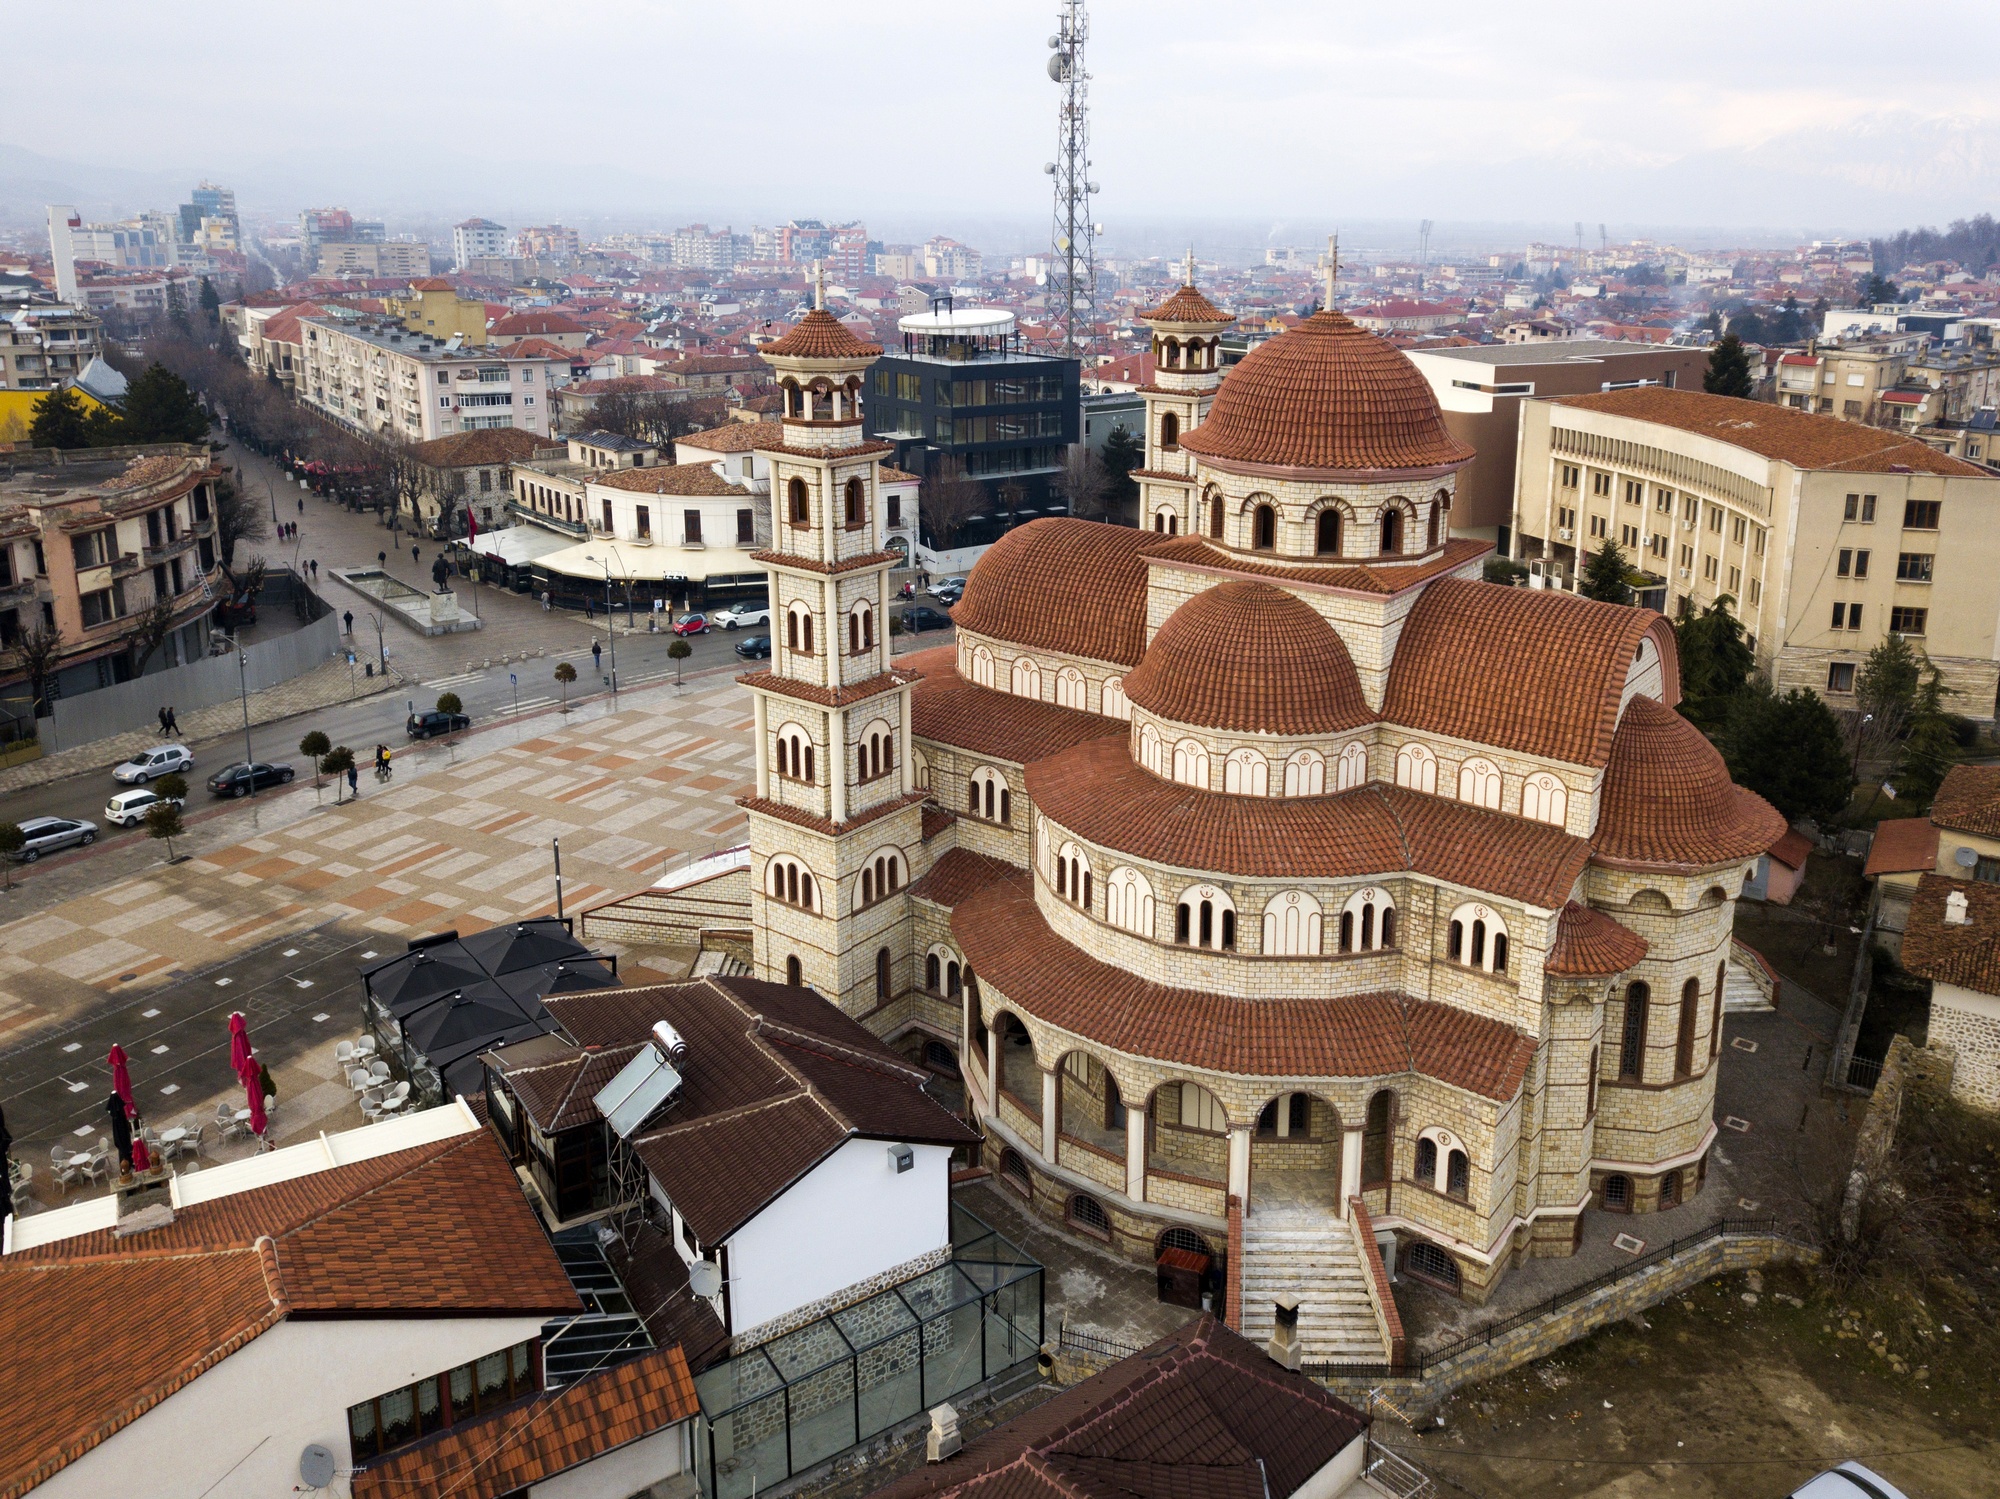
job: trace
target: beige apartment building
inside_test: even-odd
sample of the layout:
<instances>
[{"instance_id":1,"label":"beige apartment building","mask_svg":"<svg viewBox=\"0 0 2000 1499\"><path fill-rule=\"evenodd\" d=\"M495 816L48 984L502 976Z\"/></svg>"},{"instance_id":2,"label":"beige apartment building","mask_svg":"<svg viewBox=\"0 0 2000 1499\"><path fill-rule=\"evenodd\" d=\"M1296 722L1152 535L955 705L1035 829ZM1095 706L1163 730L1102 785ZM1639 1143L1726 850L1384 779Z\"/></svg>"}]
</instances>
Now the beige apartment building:
<instances>
[{"instance_id":1,"label":"beige apartment building","mask_svg":"<svg viewBox=\"0 0 2000 1499\"><path fill-rule=\"evenodd\" d=\"M1645 600L1674 617L1727 595L1752 638L1758 665L1781 690L1810 687L1836 706L1852 706L1855 674L1868 651L1893 631L1906 637L1935 663L1953 694L1952 709L1974 719L1993 720L2000 686L2000 476L1895 432L1763 403L1682 390L1645 388L1524 402L1513 518L1516 555L1560 586L1571 586L1581 559L1608 537L1655 583Z\"/></svg>"},{"instance_id":2,"label":"beige apartment building","mask_svg":"<svg viewBox=\"0 0 2000 1499\"><path fill-rule=\"evenodd\" d=\"M1932 352L1927 332L1872 334L1780 355L1776 366L1774 398L1780 406L1911 432L1938 425L1964 423L2000 399L2000 355L1984 345Z\"/></svg>"},{"instance_id":3,"label":"beige apartment building","mask_svg":"<svg viewBox=\"0 0 2000 1499\"><path fill-rule=\"evenodd\" d=\"M319 275L379 278L429 276L433 268L428 245L411 241L353 242L324 242L319 248L315 270Z\"/></svg>"},{"instance_id":4,"label":"beige apartment building","mask_svg":"<svg viewBox=\"0 0 2000 1499\"><path fill-rule=\"evenodd\" d=\"M400 320L323 314L299 319L300 343L294 389L300 403L352 430L420 442L459 432L513 427L545 438L550 430L550 400L557 364L549 358L509 348L468 347L459 337L440 339L409 330Z\"/></svg>"}]
</instances>

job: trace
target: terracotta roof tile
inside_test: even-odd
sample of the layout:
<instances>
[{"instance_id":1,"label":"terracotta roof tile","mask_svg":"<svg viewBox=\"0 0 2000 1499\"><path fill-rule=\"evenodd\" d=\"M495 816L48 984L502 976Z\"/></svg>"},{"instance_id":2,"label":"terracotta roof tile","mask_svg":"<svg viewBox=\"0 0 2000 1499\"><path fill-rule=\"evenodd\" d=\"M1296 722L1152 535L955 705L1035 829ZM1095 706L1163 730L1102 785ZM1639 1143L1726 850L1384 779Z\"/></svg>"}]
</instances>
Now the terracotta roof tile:
<instances>
[{"instance_id":1,"label":"terracotta roof tile","mask_svg":"<svg viewBox=\"0 0 2000 1499\"><path fill-rule=\"evenodd\" d=\"M1602 784L1598 825L1593 835L1594 857L1612 863L1683 869L1720 865L1764 853L1788 831L1785 821L1761 796L1734 785L1720 754L1692 723L1655 700L1641 696L1630 701L1615 735Z\"/></svg>"},{"instance_id":2,"label":"terracotta roof tile","mask_svg":"<svg viewBox=\"0 0 2000 1499\"><path fill-rule=\"evenodd\" d=\"M1110 735L1123 744L1127 729L1120 721L967 683L950 663L927 669L912 694L912 730L915 737L1024 765L1076 744Z\"/></svg>"},{"instance_id":3,"label":"terracotta roof tile","mask_svg":"<svg viewBox=\"0 0 2000 1499\"><path fill-rule=\"evenodd\" d=\"M848 706L876 697L900 687L911 679L906 666L900 664L897 669L837 688L829 688L780 676L768 669L741 675L737 679L740 684L753 689L773 691L782 695L826 707Z\"/></svg>"},{"instance_id":4,"label":"terracotta roof tile","mask_svg":"<svg viewBox=\"0 0 2000 1499\"><path fill-rule=\"evenodd\" d=\"M1600 603L1567 593L1513 588L1459 579L1442 579L1428 586L1412 609L1396 646L1381 714L1385 720L1498 748L1585 765L1603 765L1609 754L1628 671L1642 645L1672 656L1666 674L1670 702L1679 701L1678 658L1671 628L1654 612ZM1508 664L1504 686L1491 673L1496 660Z\"/></svg>"},{"instance_id":5,"label":"terracotta roof tile","mask_svg":"<svg viewBox=\"0 0 2000 1499\"><path fill-rule=\"evenodd\" d=\"M872 823L908 806L922 802L930 795L927 791L918 790L859 812L850 812L848 819L836 825L831 820L810 812L753 796L739 797L736 804L746 811L775 818L803 828L830 836Z\"/></svg>"},{"instance_id":6,"label":"terracotta roof tile","mask_svg":"<svg viewBox=\"0 0 2000 1499\"><path fill-rule=\"evenodd\" d=\"M420 464L438 468L450 468L513 463L527 460L548 440L518 428L499 428L457 433L416 444L406 450L407 456Z\"/></svg>"},{"instance_id":7,"label":"terracotta roof tile","mask_svg":"<svg viewBox=\"0 0 2000 1499\"><path fill-rule=\"evenodd\" d=\"M1589 844L1554 827L1401 788L1372 784L1335 795L1295 798L1250 797L1197 789L1157 777L1134 763L1124 737L1095 740L1028 766L1026 780L1038 811L1095 845L1182 869L1251 877L1369 878L1407 870L1555 911L1568 899L1590 856Z\"/></svg>"},{"instance_id":8,"label":"terracotta roof tile","mask_svg":"<svg viewBox=\"0 0 2000 1499\"><path fill-rule=\"evenodd\" d=\"M879 356L884 352L880 345L864 343L833 315L820 308L810 309L782 338L761 347L759 353L768 359L774 357L817 360L859 360Z\"/></svg>"},{"instance_id":9,"label":"terracotta roof tile","mask_svg":"<svg viewBox=\"0 0 2000 1499\"><path fill-rule=\"evenodd\" d=\"M1953 767L1946 775L1932 804L1930 819L1937 827L2000 837L2000 765L1962 765Z\"/></svg>"},{"instance_id":10,"label":"terracotta roof tile","mask_svg":"<svg viewBox=\"0 0 2000 1499\"><path fill-rule=\"evenodd\" d=\"M678 1346L685 1354L689 1367L698 1374L726 1354L732 1340L709 1302L691 1295L687 1266L668 1235L641 1218L624 1240L616 1241L606 1249L607 1259L658 1347Z\"/></svg>"},{"instance_id":11,"label":"terracotta roof tile","mask_svg":"<svg viewBox=\"0 0 2000 1499\"><path fill-rule=\"evenodd\" d=\"M2000 995L2000 886L1981 881L1960 881L1933 874L1922 875L1912 901L1902 943L1901 962L1909 973L1991 995ZM1967 925L1951 925L1944 921L1947 900L1954 891L1967 897Z\"/></svg>"},{"instance_id":12,"label":"terracotta roof tile","mask_svg":"<svg viewBox=\"0 0 2000 1499\"><path fill-rule=\"evenodd\" d=\"M1131 702L1172 722L1217 729L1292 735L1341 732L1375 719L1363 696L1359 677L1340 637L1321 615L1294 595L1262 582L1230 581L1203 592L1177 608L1156 633L1142 664L1125 678L1124 691Z\"/></svg>"},{"instance_id":13,"label":"terracotta roof tile","mask_svg":"<svg viewBox=\"0 0 2000 1499\"><path fill-rule=\"evenodd\" d=\"M714 428L687 434L676 439L676 447L687 446L698 448L706 452L729 453L745 453L756 449L772 447L783 443L783 427L780 421L743 422L731 421Z\"/></svg>"},{"instance_id":14,"label":"terracotta roof tile","mask_svg":"<svg viewBox=\"0 0 2000 1499\"><path fill-rule=\"evenodd\" d=\"M739 498L748 506L753 498L751 491L717 475L709 465L697 463L593 471L589 476L589 484L643 494L695 497L729 496Z\"/></svg>"},{"instance_id":15,"label":"terracotta roof tile","mask_svg":"<svg viewBox=\"0 0 2000 1499\"><path fill-rule=\"evenodd\" d=\"M1031 875L1021 871L980 888L953 910L952 933L982 981L1041 1020L1127 1054L1247 1076L1374 1077L1413 1071L1494 1099L1513 1098L1535 1052L1534 1040L1502 1023L1448 1005L1386 994L1300 999L1251 999L1154 984L1123 968L1090 957L1054 934L1035 903Z\"/></svg>"},{"instance_id":16,"label":"terracotta roof tile","mask_svg":"<svg viewBox=\"0 0 2000 1499\"><path fill-rule=\"evenodd\" d=\"M1557 918L1554 937L1543 966L1545 973L1568 976L1607 976L1624 972L1643 960L1650 946L1645 939L1603 913L1571 901L1566 903Z\"/></svg>"},{"instance_id":17,"label":"terracotta roof tile","mask_svg":"<svg viewBox=\"0 0 2000 1499\"><path fill-rule=\"evenodd\" d=\"M1192 284L1182 284L1157 306L1136 314L1142 321L1225 327L1236 320L1234 316L1219 309Z\"/></svg>"},{"instance_id":18,"label":"terracotta roof tile","mask_svg":"<svg viewBox=\"0 0 2000 1499\"><path fill-rule=\"evenodd\" d=\"M1433 553L1390 562L1316 561L1306 558L1266 561L1260 555L1228 550L1202 537L1192 535L1154 540L1145 550L1153 565L1188 567L1378 595L1390 595L1453 571L1492 549L1492 544L1472 538L1451 538Z\"/></svg>"},{"instance_id":19,"label":"terracotta roof tile","mask_svg":"<svg viewBox=\"0 0 2000 1499\"><path fill-rule=\"evenodd\" d=\"M1254 349L1226 375L1202 424L1181 437L1182 446L1206 458L1280 467L1348 471L1449 468L1469 462L1475 450L1449 435L1430 383L1402 353L1337 312L1324 311Z\"/></svg>"},{"instance_id":20,"label":"terracotta roof tile","mask_svg":"<svg viewBox=\"0 0 2000 1499\"><path fill-rule=\"evenodd\" d=\"M956 906L976 890L996 880L1009 878L1017 868L1001 860L962 849L953 849L946 852L923 877L909 887L908 893L912 898L926 900L948 908Z\"/></svg>"},{"instance_id":21,"label":"terracotta roof tile","mask_svg":"<svg viewBox=\"0 0 2000 1499\"><path fill-rule=\"evenodd\" d=\"M1894 873L1928 872L1935 870L1940 844L1939 829L1932 818L1884 820L1877 825L1863 872L1867 878Z\"/></svg>"},{"instance_id":22,"label":"terracotta roof tile","mask_svg":"<svg viewBox=\"0 0 2000 1499\"><path fill-rule=\"evenodd\" d=\"M1796 870L1803 870L1813 847L1811 841L1796 830L1789 830L1768 851L1772 859Z\"/></svg>"},{"instance_id":23,"label":"terracotta roof tile","mask_svg":"<svg viewBox=\"0 0 2000 1499\"><path fill-rule=\"evenodd\" d=\"M561 1060L503 1069L508 1087L516 1095L530 1119L545 1132L565 1129L598 1119L594 1098L640 1050L640 1042L624 1046L578 1053Z\"/></svg>"},{"instance_id":24,"label":"terracotta roof tile","mask_svg":"<svg viewBox=\"0 0 2000 1499\"><path fill-rule=\"evenodd\" d=\"M795 553L772 550L761 550L750 553L752 560L775 566L827 575L837 575L874 568L886 561L904 562L900 554L888 551L855 555L830 564L818 559Z\"/></svg>"},{"instance_id":25,"label":"terracotta roof tile","mask_svg":"<svg viewBox=\"0 0 2000 1499\"><path fill-rule=\"evenodd\" d=\"M957 627L1010 642L1128 666L1139 665L1146 645L1147 566L1142 554L1153 540L1151 532L1064 517L1046 517L1013 529L992 545L968 577L964 596L951 612Z\"/></svg>"}]
</instances>

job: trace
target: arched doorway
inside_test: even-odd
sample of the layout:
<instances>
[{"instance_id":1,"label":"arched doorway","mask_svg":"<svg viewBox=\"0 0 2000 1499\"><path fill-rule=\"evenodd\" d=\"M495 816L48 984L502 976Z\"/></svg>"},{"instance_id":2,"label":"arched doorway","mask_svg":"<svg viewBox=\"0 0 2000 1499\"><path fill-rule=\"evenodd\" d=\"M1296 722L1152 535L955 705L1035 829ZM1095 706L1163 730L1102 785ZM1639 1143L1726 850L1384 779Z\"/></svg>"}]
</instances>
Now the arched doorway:
<instances>
[{"instance_id":1,"label":"arched doorway","mask_svg":"<svg viewBox=\"0 0 2000 1499\"><path fill-rule=\"evenodd\" d=\"M1250 1142L1252 1199L1257 1211L1272 1206L1310 1207L1338 1217L1341 1210L1343 1129L1337 1108L1322 1096L1291 1089L1268 1098L1261 1107Z\"/></svg>"}]
</instances>

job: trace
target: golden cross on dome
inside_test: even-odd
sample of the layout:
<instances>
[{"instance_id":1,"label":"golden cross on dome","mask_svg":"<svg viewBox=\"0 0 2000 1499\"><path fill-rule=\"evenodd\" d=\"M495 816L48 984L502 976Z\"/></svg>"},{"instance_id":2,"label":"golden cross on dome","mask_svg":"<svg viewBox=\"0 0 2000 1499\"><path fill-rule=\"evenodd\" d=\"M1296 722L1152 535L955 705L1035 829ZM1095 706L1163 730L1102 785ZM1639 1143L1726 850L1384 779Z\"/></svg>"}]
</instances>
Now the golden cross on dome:
<instances>
[{"instance_id":1,"label":"golden cross on dome","mask_svg":"<svg viewBox=\"0 0 2000 1499\"><path fill-rule=\"evenodd\" d=\"M1339 264L1337 232L1329 235L1329 246L1327 258L1325 298L1323 304L1324 310L1330 311L1334 308L1335 290Z\"/></svg>"},{"instance_id":2,"label":"golden cross on dome","mask_svg":"<svg viewBox=\"0 0 2000 1499\"><path fill-rule=\"evenodd\" d=\"M1187 248L1184 266L1184 284L1190 287L1194 286L1194 258L1191 245Z\"/></svg>"},{"instance_id":3,"label":"golden cross on dome","mask_svg":"<svg viewBox=\"0 0 2000 1499\"><path fill-rule=\"evenodd\" d=\"M825 305L825 281L823 261L816 260L814 264L815 286L815 298L814 305L816 309L823 310Z\"/></svg>"}]
</instances>

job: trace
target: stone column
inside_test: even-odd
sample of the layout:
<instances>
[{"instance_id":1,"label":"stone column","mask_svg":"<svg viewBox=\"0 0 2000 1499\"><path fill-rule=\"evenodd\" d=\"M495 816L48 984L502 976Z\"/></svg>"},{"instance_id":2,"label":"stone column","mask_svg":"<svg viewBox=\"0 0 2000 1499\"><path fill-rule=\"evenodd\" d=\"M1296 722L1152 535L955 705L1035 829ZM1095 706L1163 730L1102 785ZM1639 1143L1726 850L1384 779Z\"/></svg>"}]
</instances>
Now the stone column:
<instances>
[{"instance_id":1,"label":"stone column","mask_svg":"<svg viewBox=\"0 0 2000 1499\"><path fill-rule=\"evenodd\" d=\"M1290 1093L1281 1093L1276 1100L1275 1123L1277 1137L1281 1139L1289 1138Z\"/></svg>"},{"instance_id":2,"label":"stone column","mask_svg":"<svg viewBox=\"0 0 2000 1499\"><path fill-rule=\"evenodd\" d=\"M1348 1128L1341 1131L1340 1196L1337 1215L1344 1219L1348 1217L1348 1202L1360 1193L1363 1130L1359 1128Z\"/></svg>"},{"instance_id":3,"label":"stone column","mask_svg":"<svg viewBox=\"0 0 2000 1499\"><path fill-rule=\"evenodd\" d=\"M1247 1211L1250 1180L1251 1126L1231 1124L1228 1131L1228 1193L1242 1201Z\"/></svg>"},{"instance_id":4,"label":"stone column","mask_svg":"<svg viewBox=\"0 0 2000 1499\"><path fill-rule=\"evenodd\" d=\"M1042 1152L1044 1160L1051 1165L1057 1164L1058 1152L1057 1140L1059 1088L1058 1075L1054 1070L1042 1071Z\"/></svg>"},{"instance_id":5,"label":"stone column","mask_svg":"<svg viewBox=\"0 0 2000 1499\"><path fill-rule=\"evenodd\" d=\"M912 706L912 691L906 688L899 693L900 703L900 731L897 752L899 759L899 783L901 795L909 795L914 789Z\"/></svg>"},{"instance_id":6,"label":"stone column","mask_svg":"<svg viewBox=\"0 0 2000 1499\"><path fill-rule=\"evenodd\" d=\"M1136 1203L1145 1203L1147 1124L1146 1110L1128 1105L1126 1109L1126 1190L1129 1199Z\"/></svg>"},{"instance_id":7,"label":"stone column","mask_svg":"<svg viewBox=\"0 0 2000 1499\"><path fill-rule=\"evenodd\" d=\"M836 825L845 822L847 813L846 776L847 770L845 728L846 717L844 709L836 708L828 712L829 741L828 764L830 780L830 818Z\"/></svg>"},{"instance_id":8,"label":"stone column","mask_svg":"<svg viewBox=\"0 0 2000 1499\"><path fill-rule=\"evenodd\" d=\"M756 795L761 799L768 799L770 794L770 775L768 729L768 700L763 692L754 693L754 727L756 743Z\"/></svg>"}]
</instances>

